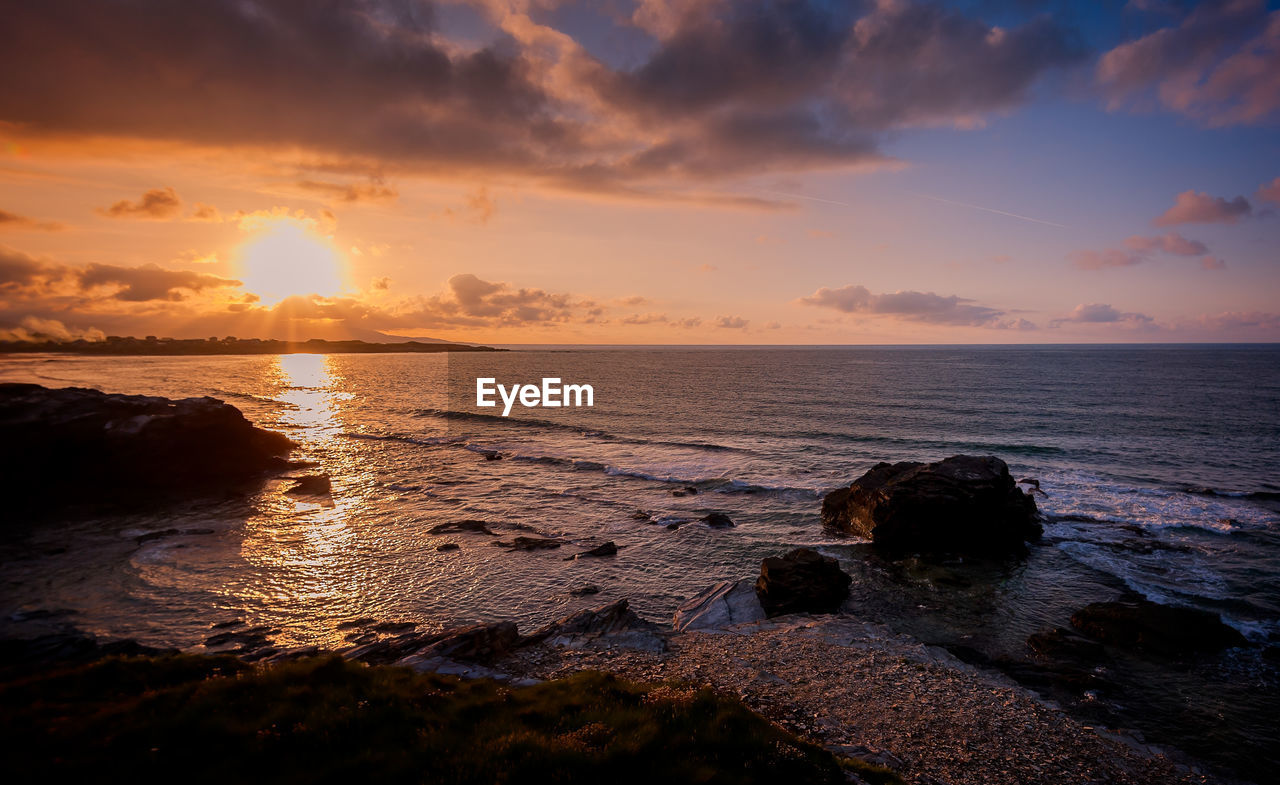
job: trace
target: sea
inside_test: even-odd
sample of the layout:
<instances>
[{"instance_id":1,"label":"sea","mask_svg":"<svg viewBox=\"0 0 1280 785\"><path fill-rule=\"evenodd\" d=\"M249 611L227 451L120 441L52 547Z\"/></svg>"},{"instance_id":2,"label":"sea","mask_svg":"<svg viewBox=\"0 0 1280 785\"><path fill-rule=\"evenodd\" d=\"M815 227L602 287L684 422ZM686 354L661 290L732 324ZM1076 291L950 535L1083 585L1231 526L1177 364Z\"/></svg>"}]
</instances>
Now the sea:
<instances>
[{"instance_id":1,"label":"sea","mask_svg":"<svg viewBox=\"0 0 1280 785\"><path fill-rule=\"evenodd\" d=\"M199 650L215 625L236 621L272 628L277 645L344 646L343 622L361 618L417 623L422 630L509 618L527 632L574 611L626 598L640 615L668 625L677 606L715 583L755 576L762 558L807 546L837 558L854 579L847 611L991 666L1029 661L1028 635L1069 625L1070 613L1087 603L1134 596L1216 612L1253 644L1190 662L1117 653L1098 667L1105 689L1034 684L1048 699L1082 718L1180 749L1223 770L1262 780L1280 764L1280 672L1280 345L1057 345L960 347L657 347L521 348L495 353L161 357L8 356L0 360L0 381L173 397L210 396L229 402L260 426L284 432L301 444L296 455L332 477L332 498L290 497L287 479L270 479L252 494L186 502L147 514L105 515L36 526L10 520L0 547L0 635L25 636L62 626L98 636ZM1046 534L1022 557L1004 561L883 559L864 541L824 530L819 514L823 494L851 482L879 461L931 461L959 453L999 456L1017 477L1038 479ZM476 407L476 378L537 385L547 376L593 387L591 407ZM500 547L517 536L559 537L562 548L529 552ZM463 520L484 521L496 535L430 529ZM570 558L609 540L620 549L614 558ZM699 518L726 513L736 526L712 529Z\"/></svg>"}]
</instances>

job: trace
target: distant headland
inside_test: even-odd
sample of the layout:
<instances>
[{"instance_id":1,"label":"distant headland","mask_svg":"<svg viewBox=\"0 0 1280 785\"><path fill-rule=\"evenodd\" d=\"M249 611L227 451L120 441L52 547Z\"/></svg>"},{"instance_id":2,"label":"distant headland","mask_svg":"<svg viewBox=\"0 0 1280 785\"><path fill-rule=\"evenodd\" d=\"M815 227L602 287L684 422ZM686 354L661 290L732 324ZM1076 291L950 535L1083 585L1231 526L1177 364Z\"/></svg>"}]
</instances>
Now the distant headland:
<instances>
[{"instance_id":1,"label":"distant headland","mask_svg":"<svg viewBox=\"0 0 1280 785\"><path fill-rule=\"evenodd\" d=\"M102 340L44 341L0 341L0 353L63 353L92 355L159 356L288 354L478 352L506 351L490 347L457 343L408 341L391 343L372 343L361 340L335 340L313 339L305 341L290 341L270 339L241 339L233 337L198 339L181 339L147 336L143 338L109 336Z\"/></svg>"}]
</instances>

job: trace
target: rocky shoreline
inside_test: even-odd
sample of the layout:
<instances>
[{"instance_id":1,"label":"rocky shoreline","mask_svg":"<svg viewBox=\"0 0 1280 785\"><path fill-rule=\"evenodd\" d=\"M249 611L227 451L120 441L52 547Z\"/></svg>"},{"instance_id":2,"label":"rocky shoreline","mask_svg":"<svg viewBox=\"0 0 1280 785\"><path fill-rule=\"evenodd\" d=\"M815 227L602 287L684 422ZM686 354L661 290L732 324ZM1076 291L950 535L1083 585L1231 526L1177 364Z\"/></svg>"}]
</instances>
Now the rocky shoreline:
<instances>
[{"instance_id":1,"label":"rocky shoreline","mask_svg":"<svg viewBox=\"0 0 1280 785\"><path fill-rule=\"evenodd\" d=\"M572 615L529 635L521 635L513 622L496 622L440 632L415 632L412 625L364 619L349 622L353 644L335 652L346 659L376 666L391 665L466 679L484 679L519 688L585 671L601 671L640 683L671 682L709 688L736 699L786 730L843 758L854 758L889 769L905 781L925 785L1012 785L1026 783L1226 783L1180 753L1147 744L1139 732L1088 726L999 673L966 664L942 648L927 645L850 614L791 614L680 631L639 618L624 600ZM7 641L0 645L0 666L9 673L110 656L150 656L168 653L129 641L100 645L76 636L52 636L31 641ZM331 654L314 646L278 649L271 645L272 630L225 623L190 653L233 654L263 669Z\"/></svg>"}]
</instances>

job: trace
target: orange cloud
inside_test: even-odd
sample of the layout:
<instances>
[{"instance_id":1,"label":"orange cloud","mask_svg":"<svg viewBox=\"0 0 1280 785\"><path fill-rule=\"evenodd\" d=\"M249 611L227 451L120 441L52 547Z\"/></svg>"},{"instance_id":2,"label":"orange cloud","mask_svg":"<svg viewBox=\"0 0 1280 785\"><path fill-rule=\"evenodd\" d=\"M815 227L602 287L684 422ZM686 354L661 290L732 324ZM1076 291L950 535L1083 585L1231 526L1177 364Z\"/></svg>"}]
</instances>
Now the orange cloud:
<instances>
[{"instance_id":1,"label":"orange cloud","mask_svg":"<svg viewBox=\"0 0 1280 785\"><path fill-rule=\"evenodd\" d=\"M0 209L0 229L21 229L44 231L60 231L66 228L62 224L55 222L40 221Z\"/></svg>"},{"instance_id":2,"label":"orange cloud","mask_svg":"<svg viewBox=\"0 0 1280 785\"><path fill-rule=\"evenodd\" d=\"M138 201L121 200L106 208L98 209L98 214L114 218L141 218L163 220L176 217L181 210L181 201L175 190L171 187L148 190Z\"/></svg>"}]
</instances>

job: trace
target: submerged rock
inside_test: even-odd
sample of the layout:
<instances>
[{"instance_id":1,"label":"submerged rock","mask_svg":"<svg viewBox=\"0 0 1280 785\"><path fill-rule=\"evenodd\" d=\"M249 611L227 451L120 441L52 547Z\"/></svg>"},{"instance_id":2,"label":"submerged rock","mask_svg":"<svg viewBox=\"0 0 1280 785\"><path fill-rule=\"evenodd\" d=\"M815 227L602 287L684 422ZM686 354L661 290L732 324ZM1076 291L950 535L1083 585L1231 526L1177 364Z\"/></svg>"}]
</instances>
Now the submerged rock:
<instances>
[{"instance_id":1,"label":"submerged rock","mask_svg":"<svg viewBox=\"0 0 1280 785\"><path fill-rule=\"evenodd\" d=\"M510 542L498 541L492 544L518 551L530 551L560 548L563 543L556 539L540 537L517 536Z\"/></svg>"},{"instance_id":2,"label":"submerged rock","mask_svg":"<svg viewBox=\"0 0 1280 785\"><path fill-rule=\"evenodd\" d=\"M609 541L596 547L575 555L569 558L598 557L605 557L614 556L618 553L618 548L614 542Z\"/></svg>"},{"instance_id":3,"label":"submerged rock","mask_svg":"<svg viewBox=\"0 0 1280 785\"><path fill-rule=\"evenodd\" d=\"M1016 551L1043 533L1033 497L1018 488L1005 463L997 458L959 455L934 463L903 462L878 464L848 487L826 495L822 509L823 522L840 530L870 538L875 545L891 551L986 553Z\"/></svg>"},{"instance_id":4,"label":"submerged rock","mask_svg":"<svg viewBox=\"0 0 1280 785\"><path fill-rule=\"evenodd\" d=\"M675 612L674 627L678 632L723 629L734 625L759 621L767 617L755 589L754 580L744 579L734 582L724 581L681 604Z\"/></svg>"},{"instance_id":5,"label":"submerged rock","mask_svg":"<svg viewBox=\"0 0 1280 785\"><path fill-rule=\"evenodd\" d=\"M292 478L294 483L285 493L295 495L317 496L331 494L332 486L329 475L324 474L306 475Z\"/></svg>"},{"instance_id":6,"label":"submerged rock","mask_svg":"<svg viewBox=\"0 0 1280 785\"><path fill-rule=\"evenodd\" d=\"M841 568L834 558L824 556L810 549L796 549L780 557L770 557L763 560L760 575L755 584L755 591L766 614L770 617L790 613L831 613L836 611L846 598L852 579Z\"/></svg>"},{"instance_id":7,"label":"submerged rock","mask_svg":"<svg viewBox=\"0 0 1280 785\"><path fill-rule=\"evenodd\" d=\"M1223 622L1218 614L1206 610L1162 605L1143 599L1132 601L1121 601L1093 603L1075 612L1071 618L1071 625L1086 636L1105 643L1165 655L1177 655L1213 652L1248 643L1243 635Z\"/></svg>"},{"instance_id":8,"label":"submerged rock","mask_svg":"<svg viewBox=\"0 0 1280 785\"><path fill-rule=\"evenodd\" d=\"M730 517L726 514L718 512L713 512L700 519L711 528L727 528L734 527L735 524Z\"/></svg>"},{"instance_id":9,"label":"submerged rock","mask_svg":"<svg viewBox=\"0 0 1280 785\"><path fill-rule=\"evenodd\" d=\"M427 532L431 534L462 533L476 533L491 536L498 536L489 527L485 521L475 520L461 520L434 525Z\"/></svg>"},{"instance_id":10,"label":"submerged rock","mask_svg":"<svg viewBox=\"0 0 1280 785\"><path fill-rule=\"evenodd\" d=\"M160 397L110 394L83 388L50 389L34 384L0 384L0 473L16 494L6 502L25 508L49 510L75 504L108 502L135 505L154 502L158 497L184 497L197 492L225 490L228 485L291 467L285 458L297 445L284 435L253 426L235 407L210 397L175 400Z\"/></svg>"}]
</instances>

